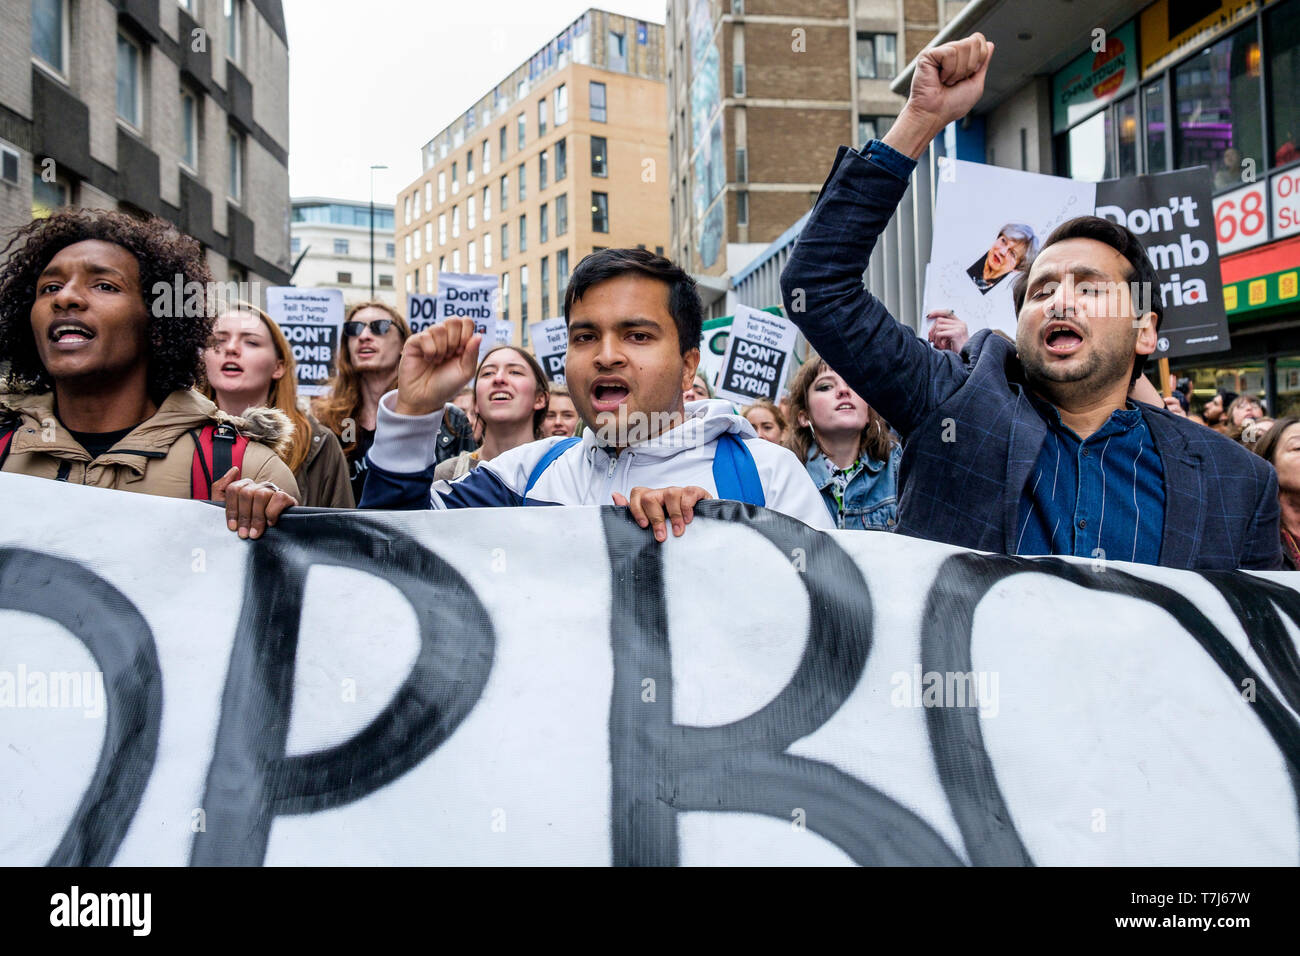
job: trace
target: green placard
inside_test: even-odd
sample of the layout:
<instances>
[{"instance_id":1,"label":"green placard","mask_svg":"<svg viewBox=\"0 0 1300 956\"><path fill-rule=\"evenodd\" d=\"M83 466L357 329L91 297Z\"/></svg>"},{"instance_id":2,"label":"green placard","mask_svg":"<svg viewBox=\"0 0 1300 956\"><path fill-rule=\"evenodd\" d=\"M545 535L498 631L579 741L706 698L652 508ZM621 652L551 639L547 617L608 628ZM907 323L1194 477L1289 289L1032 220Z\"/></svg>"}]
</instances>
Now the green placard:
<instances>
[{"instance_id":1,"label":"green placard","mask_svg":"<svg viewBox=\"0 0 1300 956\"><path fill-rule=\"evenodd\" d=\"M1061 132L1136 88L1139 73L1136 21L1131 20L1116 30L1099 35L1096 30L1091 38L1089 50L1054 75L1052 81L1052 111L1054 132Z\"/></svg>"}]
</instances>

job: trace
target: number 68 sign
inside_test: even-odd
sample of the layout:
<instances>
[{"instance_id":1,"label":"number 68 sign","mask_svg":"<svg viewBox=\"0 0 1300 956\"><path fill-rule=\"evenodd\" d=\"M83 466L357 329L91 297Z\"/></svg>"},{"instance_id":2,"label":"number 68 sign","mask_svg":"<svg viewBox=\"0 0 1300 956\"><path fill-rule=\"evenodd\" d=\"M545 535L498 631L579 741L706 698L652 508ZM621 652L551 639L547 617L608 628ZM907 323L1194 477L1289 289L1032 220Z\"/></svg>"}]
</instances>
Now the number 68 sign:
<instances>
[{"instance_id":1,"label":"number 68 sign","mask_svg":"<svg viewBox=\"0 0 1300 956\"><path fill-rule=\"evenodd\" d=\"M1268 239L1266 196L1266 187L1262 181L1215 197L1213 204L1218 250L1221 255L1229 253L1261 243Z\"/></svg>"}]
</instances>

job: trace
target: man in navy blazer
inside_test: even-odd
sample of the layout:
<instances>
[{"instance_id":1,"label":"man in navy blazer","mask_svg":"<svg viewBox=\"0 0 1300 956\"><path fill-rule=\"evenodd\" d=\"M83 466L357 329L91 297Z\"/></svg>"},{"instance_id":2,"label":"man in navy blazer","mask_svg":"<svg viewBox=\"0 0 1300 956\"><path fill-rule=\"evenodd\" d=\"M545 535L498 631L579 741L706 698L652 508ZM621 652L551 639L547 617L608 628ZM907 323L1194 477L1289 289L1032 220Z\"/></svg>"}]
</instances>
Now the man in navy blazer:
<instances>
[{"instance_id":1,"label":"man in navy blazer","mask_svg":"<svg viewBox=\"0 0 1300 956\"><path fill-rule=\"evenodd\" d=\"M1139 240L1129 230L1092 216L1071 220L1057 229L1013 288L1018 317L1016 343L986 329L974 334L961 354L936 350L894 319L861 282L871 251L905 191L915 161L944 126L968 113L981 94L993 47L979 34L925 51L918 60L907 105L885 137L854 151L843 146L780 280L787 313L822 357L904 437L897 531L964 547L1011 554L1064 554L1195 569L1281 568L1277 478L1269 463L1212 430L1127 396L1155 342L1163 306L1156 274Z\"/></svg>"}]
</instances>

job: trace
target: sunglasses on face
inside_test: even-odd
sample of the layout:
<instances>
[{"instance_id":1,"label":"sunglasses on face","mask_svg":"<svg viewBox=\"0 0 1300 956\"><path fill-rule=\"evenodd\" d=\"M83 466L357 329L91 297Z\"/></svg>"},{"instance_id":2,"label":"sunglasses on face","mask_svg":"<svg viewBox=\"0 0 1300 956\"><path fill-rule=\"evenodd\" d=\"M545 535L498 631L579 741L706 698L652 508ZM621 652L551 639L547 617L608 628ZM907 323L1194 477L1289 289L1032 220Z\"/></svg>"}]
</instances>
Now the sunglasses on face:
<instances>
[{"instance_id":1,"label":"sunglasses on face","mask_svg":"<svg viewBox=\"0 0 1300 956\"><path fill-rule=\"evenodd\" d=\"M384 319L367 322L357 321L348 321L343 324L344 335L348 337L356 337L361 335L367 326L375 336L384 336L394 324L392 319Z\"/></svg>"}]
</instances>

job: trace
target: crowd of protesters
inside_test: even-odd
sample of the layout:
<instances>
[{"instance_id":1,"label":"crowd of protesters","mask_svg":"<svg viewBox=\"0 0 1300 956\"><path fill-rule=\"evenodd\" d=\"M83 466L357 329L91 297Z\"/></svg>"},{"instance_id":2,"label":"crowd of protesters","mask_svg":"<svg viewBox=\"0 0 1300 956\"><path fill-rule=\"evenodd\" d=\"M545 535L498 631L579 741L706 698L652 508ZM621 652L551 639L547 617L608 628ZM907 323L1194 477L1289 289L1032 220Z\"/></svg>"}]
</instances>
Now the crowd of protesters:
<instances>
[{"instance_id":1,"label":"crowd of protesters","mask_svg":"<svg viewBox=\"0 0 1300 956\"><path fill-rule=\"evenodd\" d=\"M1221 389L1195 413L1187 379L1163 398L1142 373L1164 311L1158 294L1145 307L1126 299L1119 315L1073 283L1158 286L1151 262L1131 231L1092 216L1069 220L1043 241L1024 239L1005 272L1018 315L1017 337L969 329L952 310L930 311L927 340L894 319L861 282L868 258L925 147L944 123L963 116L982 89L993 47L977 35L922 54L907 106L885 138L840 153L781 278L784 295L806 301L787 312L813 347L779 405L763 400L742 409L716 397L699 366L703 309L693 281L678 265L643 250L605 249L581 260L566 286L567 385L552 384L529 351L503 344L483 353L472 322L454 318L414 335L401 314L381 301L353 304L344 319L334 378L311 404L298 394L293 351L275 320L251 302L189 302L178 314L171 286L206 288L212 282L198 243L161 221L96 210L63 210L17 230L0 265L0 470L99 487L224 502L230 530L256 538L289 507L436 509L534 504L623 506L659 540L683 532L700 500L715 497L774 508L816 527L903 533L992 552L1089 556L1194 568L1300 568L1300 418L1271 419L1259 398Z\"/></svg>"}]
</instances>

